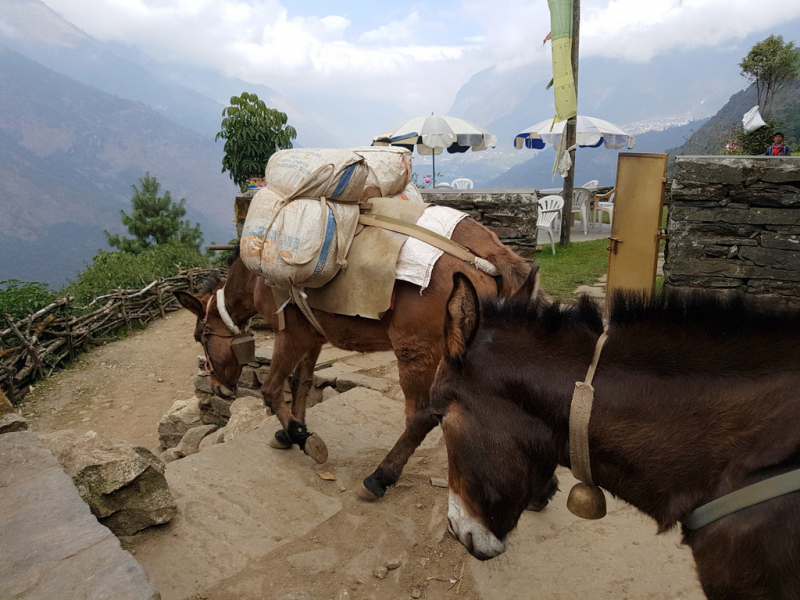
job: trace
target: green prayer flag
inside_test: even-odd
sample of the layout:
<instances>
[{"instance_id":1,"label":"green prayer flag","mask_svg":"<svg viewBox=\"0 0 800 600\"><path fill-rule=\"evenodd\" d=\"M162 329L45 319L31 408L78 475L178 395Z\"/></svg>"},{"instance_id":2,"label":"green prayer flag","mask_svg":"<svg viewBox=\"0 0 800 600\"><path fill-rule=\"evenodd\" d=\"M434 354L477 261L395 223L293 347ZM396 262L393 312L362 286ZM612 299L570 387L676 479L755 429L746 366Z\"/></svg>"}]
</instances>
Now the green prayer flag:
<instances>
[{"instance_id":1,"label":"green prayer flag","mask_svg":"<svg viewBox=\"0 0 800 600\"><path fill-rule=\"evenodd\" d=\"M573 0L548 0L551 18L551 40L553 71L553 82L556 112L556 122L565 120L577 115L577 100L571 61L573 10Z\"/></svg>"}]
</instances>

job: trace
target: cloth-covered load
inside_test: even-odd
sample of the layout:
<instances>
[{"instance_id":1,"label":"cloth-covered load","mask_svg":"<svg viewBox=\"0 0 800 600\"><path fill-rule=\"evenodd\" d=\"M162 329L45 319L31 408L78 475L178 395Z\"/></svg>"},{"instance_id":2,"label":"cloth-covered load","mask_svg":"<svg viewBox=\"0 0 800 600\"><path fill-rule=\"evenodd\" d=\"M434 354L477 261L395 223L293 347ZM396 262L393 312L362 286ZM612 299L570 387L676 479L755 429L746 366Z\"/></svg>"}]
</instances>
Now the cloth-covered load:
<instances>
[{"instance_id":1,"label":"cloth-covered load","mask_svg":"<svg viewBox=\"0 0 800 600\"><path fill-rule=\"evenodd\" d=\"M405 148L391 147L368 147L353 148L353 152L364 158L369 168L366 183L368 197L390 197L399 193L409 184L412 170L411 152Z\"/></svg>"},{"instance_id":2,"label":"cloth-covered load","mask_svg":"<svg viewBox=\"0 0 800 600\"><path fill-rule=\"evenodd\" d=\"M345 258L352 242L358 222L359 204L329 202L324 198L296 199L286 203L282 196L268 186L259 191L252 199L244 225L240 245L241 258L249 270L266 279L269 285L283 289L323 286L334 277L345 263Z\"/></svg>"},{"instance_id":3,"label":"cloth-covered load","mask_svg":"<svg viewBox=\"0 0 800 600\"><path fill-rule=\"evenodd\" d=\"M361 202L371 197L388 197L399 193L408 185L411 173L411 152L402 148L379 148L365 147L354 149L290 149L277 152L269 159L265 172L267 185L287 199L325 196L329 200L340 202Z\"/></svg>"}]
</instances>

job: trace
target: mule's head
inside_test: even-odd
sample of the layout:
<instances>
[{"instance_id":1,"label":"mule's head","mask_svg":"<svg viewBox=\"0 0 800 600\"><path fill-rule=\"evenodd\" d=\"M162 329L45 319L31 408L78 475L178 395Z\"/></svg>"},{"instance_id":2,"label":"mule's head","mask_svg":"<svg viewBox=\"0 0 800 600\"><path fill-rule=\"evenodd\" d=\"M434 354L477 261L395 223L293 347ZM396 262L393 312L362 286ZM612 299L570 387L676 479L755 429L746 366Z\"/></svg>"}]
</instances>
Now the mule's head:
<instances>
[{"instance_id":1,"label":"mule's head","mask_svg":"<svg viewBox=\"0 0 800 600\"><path fill-rule=\"evenodd\" d=\"M234 335L224 322L217 307L216 290L223 286L225 282L216 277L212 277L206 282L199 298L184 292L173 292L181 305L196 315L197 319L194 334L195 340L203 346L206 369L210 377L210 386L215 394L223 398L230 398L235 396L238 382L242 369L232 348Z\"/></svg>"},{"instance_id":2,"label":"mule's head","mask_svg":"<svg viewBox=\"0 0 800 600\"><path fill-rule=\"evenodd\" d=\"M455 274L454 289L448 302L445 326L445 351L431 391L431 410L442 425L448 454L450 494L448 516L450 530L472 555L483 560L495 557L506 550L508 533L514 528L523 510L534 500L552 495L551 479L556 465L549 430L540 419L524 410L519 394L521 386L515 372L514 358L519 349L498 343L502 336L494 328L482 326L480 304L475 289L467 277ZM538 275L535 270L518 295L534 296L538 290L536 283Z\"/></svg>"}]
</instances>

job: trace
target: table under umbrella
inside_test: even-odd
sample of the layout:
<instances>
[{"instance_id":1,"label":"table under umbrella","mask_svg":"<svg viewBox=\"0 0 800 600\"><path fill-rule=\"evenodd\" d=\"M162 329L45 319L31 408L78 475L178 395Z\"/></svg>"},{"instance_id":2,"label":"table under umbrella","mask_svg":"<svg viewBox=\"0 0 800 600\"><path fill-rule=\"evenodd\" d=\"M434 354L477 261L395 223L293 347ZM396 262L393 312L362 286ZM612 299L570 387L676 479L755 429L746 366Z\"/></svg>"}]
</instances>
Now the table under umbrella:
<instances>
[{"instance_id":1,"label":"table under umbrella","mask_svg":"<svg viewBox=\"0 0 800 600\"><path fill-rule=\"evenodd\" d=\"M456 117L432 115L413 118L392 128L386 132L373 138L373 145L377 146L386 145L401 146L413 151L415 145L419 155L431 155L433 163L433 184L435 187L435 155L440 154L445 149L450 153L462 153L468 150L479 151L496 146L496 136L481 127L470 122Z\"/></svg>"}]
</instances>

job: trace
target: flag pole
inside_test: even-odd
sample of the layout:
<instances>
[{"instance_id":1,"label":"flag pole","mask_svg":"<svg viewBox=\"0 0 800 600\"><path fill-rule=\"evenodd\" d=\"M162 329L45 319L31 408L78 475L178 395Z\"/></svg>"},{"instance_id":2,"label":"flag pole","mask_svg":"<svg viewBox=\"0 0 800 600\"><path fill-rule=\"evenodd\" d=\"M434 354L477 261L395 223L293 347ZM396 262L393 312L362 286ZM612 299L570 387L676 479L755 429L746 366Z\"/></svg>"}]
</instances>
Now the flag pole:
<instances>
[{"instance_id":1,"label":"flag pole","mask_svg":"<svg viewBox=\"0 0 800 600\"><path fill-rule=\"evenodd\" d=\"M567 248L570 243L573 198L576 151L574 149L570 151L571 165L567 175L564 179L563 192L564 207L563 207L560 245ZM573 0L573 21L571 55L571 62L575 91L576 105L577 107L578 85L579 47L580 12L580 0ZM574 146L576 142L576 126L577 116L568 119L564 132L566 149Z\"/></svg>"}]
</instances>

